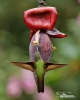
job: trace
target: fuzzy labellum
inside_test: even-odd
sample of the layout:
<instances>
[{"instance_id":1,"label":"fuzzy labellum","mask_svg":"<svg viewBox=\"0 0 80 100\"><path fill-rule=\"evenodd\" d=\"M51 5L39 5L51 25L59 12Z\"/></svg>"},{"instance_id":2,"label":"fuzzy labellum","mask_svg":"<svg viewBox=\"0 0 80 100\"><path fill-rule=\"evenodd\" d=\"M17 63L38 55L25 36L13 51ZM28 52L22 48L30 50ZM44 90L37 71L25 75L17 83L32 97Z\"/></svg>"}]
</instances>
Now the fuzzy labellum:
<instances>
[{"instance_id":1,"label":"fuzzy labellum","mask_svg":"<svg viewBox=\"0 0 80 100\"><path fill-rule=\"evenodd\" d=\"M25 11L24 14L24 21L27 27L32 30L41 30L46 29L44 30L49 30L53 29L54 25L55 26L57 19L58 15L57 11L55 7L37 7L39 8L35 8Z\"/></svg>"}]
</instances>

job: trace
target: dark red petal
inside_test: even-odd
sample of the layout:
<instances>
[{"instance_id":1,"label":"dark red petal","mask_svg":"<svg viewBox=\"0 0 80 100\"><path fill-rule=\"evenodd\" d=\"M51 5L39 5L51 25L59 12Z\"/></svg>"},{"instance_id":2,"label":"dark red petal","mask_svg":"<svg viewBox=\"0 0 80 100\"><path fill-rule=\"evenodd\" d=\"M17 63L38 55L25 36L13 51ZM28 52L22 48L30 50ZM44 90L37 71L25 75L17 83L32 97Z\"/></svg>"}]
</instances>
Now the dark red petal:
<instances>
[{"instance_id":1,"label":"dark red petal","mask_svg":"<svg viewBox=\"0 0 80 100\"><path fill-rule=\"evenodd\" d=\"M36 32L37 31L31 30L30 33L30 42L31 40L31 39Z\"/></svg>"},{"instance_id":2,"label":"dark red petal","mask_svg":"<svg viewBox=\"0 0 80 100\"><path fill-rule=\"evenodd\" d=\"M58 14L55 7L38 7L40 8L35 8L28 10L24 12L24 21L27 26L28 27L32 30L36 30L47 29L52 29L56 23L58 15Z\"/></svg>"}]
</instances>

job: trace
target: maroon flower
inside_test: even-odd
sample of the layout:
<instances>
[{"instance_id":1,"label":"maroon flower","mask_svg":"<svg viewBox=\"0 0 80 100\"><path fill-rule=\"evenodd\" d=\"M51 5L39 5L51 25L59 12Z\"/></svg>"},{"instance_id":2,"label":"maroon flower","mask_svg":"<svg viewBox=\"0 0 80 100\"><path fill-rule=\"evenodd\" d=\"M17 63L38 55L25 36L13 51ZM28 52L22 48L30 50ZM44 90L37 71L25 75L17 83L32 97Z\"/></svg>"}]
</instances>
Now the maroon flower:
<instances>
[{"instance_id":1,"label":"maroon flower","mask_svg":"<svg viewBox=\"0 0 80 100\"><path fill-rule=\"evenodd\" d=\"M43 61L49 61L51 56L52 50L55 50L55 46L54 48L51 42L50 37L57 38L65 38L66 36L66 35L60 32L56 29L54 27L56 23L58 15L58 14L55 7L37 7L39 8L35 8L25 11L24 14L24 19L25 23L30 30L31 30L30 35L30 44L29 48L30 60L32 61L36 61L36 55L35 55L37 50L38 50L40 54L40 58L41 57ZM36 46L37 44L38 48L36 50ZM37 36L36 33L39 32L39 33ZM37 38L38 40L35 39Z\"/></svg>"}]
</instances>

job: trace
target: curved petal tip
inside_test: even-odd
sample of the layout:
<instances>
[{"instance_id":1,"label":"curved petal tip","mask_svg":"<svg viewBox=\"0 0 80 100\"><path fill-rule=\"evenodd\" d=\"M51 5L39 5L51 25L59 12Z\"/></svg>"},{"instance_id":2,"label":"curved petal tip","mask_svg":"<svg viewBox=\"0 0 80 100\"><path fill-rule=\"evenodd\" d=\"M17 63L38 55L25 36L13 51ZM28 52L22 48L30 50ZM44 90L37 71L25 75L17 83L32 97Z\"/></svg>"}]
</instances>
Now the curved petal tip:
<instances>
[{"instance_id":1,"label":"curved petal tip","mask_svg":"<svg viewBox=\"0 0 80 100\"><path fill-rule=\"evenodd\" d=\"M46 33L50 36L54 38L63 38L67 37L67 35L63 33L62 33L55 28L51 29L53 30L47 30Z\"/></svg>"},{"instance_id":2,"label":"curved petal tip","mask_svg":"<svg viewBox=\"0 0 80 100\"><path fill-rule=\"evenodd\" d=\"M56 38L66 38L68 36L66 34L60 33L61 34L57 34L52 37Z\"/></svg>"}]
</instances>

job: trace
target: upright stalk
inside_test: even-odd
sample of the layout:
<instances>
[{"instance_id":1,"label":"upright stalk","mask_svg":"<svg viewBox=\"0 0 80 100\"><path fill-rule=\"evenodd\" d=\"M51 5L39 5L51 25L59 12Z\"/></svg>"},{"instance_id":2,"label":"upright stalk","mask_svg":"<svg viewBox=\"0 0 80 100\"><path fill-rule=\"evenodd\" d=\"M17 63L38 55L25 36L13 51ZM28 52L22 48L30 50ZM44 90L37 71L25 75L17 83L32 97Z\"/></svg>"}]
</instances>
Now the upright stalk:
<instances>
[{"instance_id":1,"label":"upright stalk","mask_svg":"<svg viewBox=\"0 0 80 100\"><path fill-rule=\"evenodd\" d=\"M39 4L38 8L39 7L46 6L46 5L45 1L47 0L38 0Z\"/></svg>"}]
</instances>

